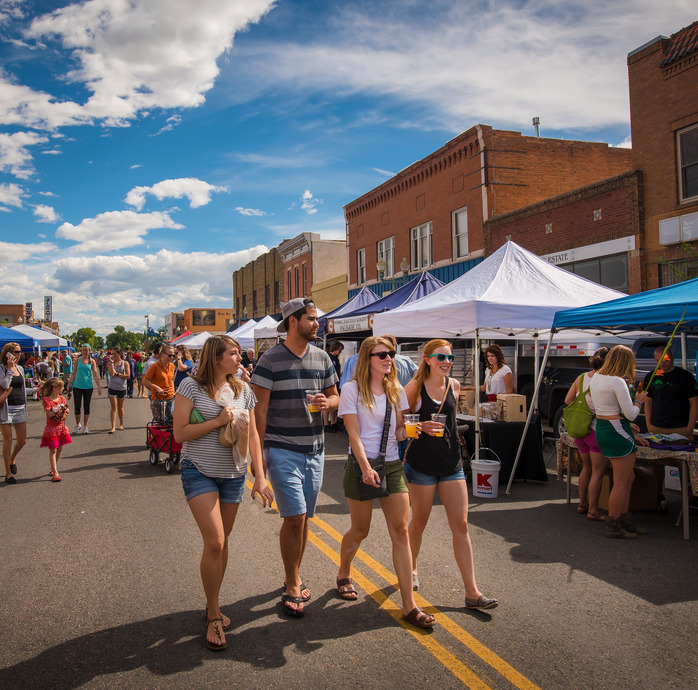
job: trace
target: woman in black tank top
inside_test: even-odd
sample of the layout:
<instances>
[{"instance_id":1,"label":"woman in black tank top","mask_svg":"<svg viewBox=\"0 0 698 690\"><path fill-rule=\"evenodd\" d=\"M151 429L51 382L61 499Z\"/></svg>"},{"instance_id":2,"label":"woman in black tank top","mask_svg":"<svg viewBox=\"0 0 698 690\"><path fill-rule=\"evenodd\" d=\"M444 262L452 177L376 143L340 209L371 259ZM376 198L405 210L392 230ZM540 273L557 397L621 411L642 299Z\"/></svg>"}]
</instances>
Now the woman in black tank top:
<instances>
[{"instance_id":1,"label":"woman in black tank top","mask_svg":"<svg viewBox=\"0 0 698 690\"><path fill-rule=\"evenodd\" d=\"M467 487L462 467L457 431L456 408L461 383L449 377L454 357L449 341L437 339L426 344L421 364L414 377L405 388L411 411L420 415L420 432L417 439L413 439L407 450L405 471L409 487L412 509L409 533L413 564L413 588L418 589L420 585L417 573L417 561L424 533L432 507L434 494L437 489L445 509L453 536L454 553L465 587L465 607L472 609L487 609L497 607L497 599L485 597L479 589L475 580L473 556L467 521L468 503ZM432 421L432 414L446 414L445 425Z\"/></svg>"}]
</instances>

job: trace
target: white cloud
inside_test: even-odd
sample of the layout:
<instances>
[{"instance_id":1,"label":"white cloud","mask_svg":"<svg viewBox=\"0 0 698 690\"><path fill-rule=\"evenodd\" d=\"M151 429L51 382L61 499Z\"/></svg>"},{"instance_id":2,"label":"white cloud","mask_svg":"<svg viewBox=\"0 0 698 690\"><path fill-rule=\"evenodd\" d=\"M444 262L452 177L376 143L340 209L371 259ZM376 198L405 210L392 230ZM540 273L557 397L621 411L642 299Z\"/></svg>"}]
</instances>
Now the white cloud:
<instances>
[{"instance_id":1,"label":"white cloud","mask_svg":"<svg viewBox=\"0 0 698 690\"><path fill-rule=\"evenodd\" d=\"M48 223L55 223L59 221L61 217L55 210L53 207L45 205L35 205L33 213L38 218L37 222Z\"/></svg>"},{"instance_id":2,"label":"white cloud","mask_svg":"<svg viewBox=\"0 0 698 690\"><path fill-rule=\"evenodd\" d=\"M632 148L632 140L630 135L628 135L622 142L617 145L618 148Z\"/></svg>"},{"instance_id":3,"label":"white cloud","mask_svg":"<svg viewBox=\"0 0 698 690\"><path fill-rule=\"evenodd\" d=\"M40 190L39 195L49 197L57 197L58 195L52 192L48 191L41 191Z\"/></svg>"},{"instance_id":4,"label":"white cloud","mask_svg":"<svg viewBox=\"0 0 698 690\"><path fill-rule=\"evenodd\" d=\"M305 210L307 214L311 215L317 213L317 206L324 202L320 199L314 198L310 190L305 190L301 197L301 209Z\"/></svg>"},{"instance_id":5,"label":"white cloud","mask_svg":"<svg viewBox=\"0 0 698 690\"><path fill-rule=\"evenodd\" d=\"M195 178L180 178L161 181L150 187L138 186L129 191L125 198L127 204L141 210L145 204L145 194L150 194L161 200L165 198L188 198L190 202L190 207L195 208L206 205L210 202L212 193L228 191L226 187L215 186Z\"/></svg>"},{"instance_id":6,"label":"white cloud","mask_svg":"<svg viewBox=\"0 0 698 690\"><path fill-rule=\"evenodd\" d=\"M30 262L32 260L56 250L56 244L47 242L28 244L0 242L0 254L3 258L4 265L3 272L10 267L9 265L15 263ZM5 274L3 276L3 291L12 284Z\"/></svg>"},{"instance_id":7,"label":"white cloud","mask_svg":"<svg viewBox=\"0 0 698 690\"><path fill-rule=\"evenodd\" d=\"M394 176L397 173L377 168L372 168L370 169L380 174L389 178Z\"/></svg>"},{"instance_id":8,"label":"white cloud","mask_svg":"<svg viewBox=\"0 0 698 690\"><path fill-rule=\"evenodd\" d=\"M53 150L49 150L41 151L42 155L61 155L62 153L63 152L58 149L51 149Z\"/></svg>"},{"instance_id":9,"label":"white cloud","mask_svg":"<svg viewBox=\"0 0 698 690\"><path fill-rule=\"evenodd\" d=\"M388 0L378 3L359 0L335 5L334 16L325 21L324 30L306 32L290 40L241 42L236 53L235 73L226 74L232 99L248 101L266 93L294 95L331 92L337 96L379 96L386 106L406 103L418 107L420 127L444 126L458 133L478 122L531 128L531 117L540 116L543 130L576 128L581 131L628 122L626 54L659 34L676 31L695 19L695 5L684 0L664 3L659 11L655 0L629 0L611 3L603 0L569 3L559 0L501 0L481 3L434 0L420 3Z\"/></svg>"},{"instance_id":10,"label":"white cloud","mask_svg":"<svg viewBox=\"0 0 698 690\"><path fill-rule=\"evenodd\" d=\"M257 209L240 207L236 207L235 210L244 216L263 216L268 215L264 211Z\"/></svg>"},{"instance_id":11,"label":"white cloud","mask_svg":"<svg viewBox=\"0 0 698 690\"><path fill-rule=\"evenodd\" d=\"M26 195L25 190L19 185L12 183L0 183L0 204L4 204L8 206L22 207L22 197Z\"/></svg>"},{"instance_id":12,"label":"white cloud","mask_svg":"<svg viewBox=\"0 0 698 690\"><path fill-rule=\"evenodd\" d=\"M143 236L151 230L164 228L181 229L185 226L176 223L167 213L156 212L141 214L131 211L113 211L99 214L94 218L85 219L76 226L67 222L62 224L56 231L56 237L74 241L78 243L70 249L70 253L109 251L144 244Z\"/></svg>"},{"instance_id":13,"label":"white cloud","mask_svg":"<svg viewBox=\"0 0 698 690\"><path fill-rule=\"evenodd\" d=\"M48 138L33 132L22 132L10 134L0 132L0 172L6 171L21 179L29 179L34 173L32 161L32 157L29 151L29 147L47 142ZM2 91L0 87L0 103L2 103Z\"/></svg>"},{"instance_id":14,"label":"white cloud","mask_svg":"<svg viewBox=\"0 0 698 690\"><path fill-rule=\"evenodd\" d=\"M177 126L181 123L182 119L181 115L176 114L167 118L166 123L160 130L152 136L156 136L165 132L173 130Z\"/></svg>"},{"instance_id":15,"label":"white cloud","mask_svg":"<svg viewBox=\"0 0 698 690\"><path fill-rule=\"evenodd\" d=\"M129 165L129 169L134 170L132 169L137 169L142 167L142 164L134 164L130 166Z\"/></svg>"}]
</instances>

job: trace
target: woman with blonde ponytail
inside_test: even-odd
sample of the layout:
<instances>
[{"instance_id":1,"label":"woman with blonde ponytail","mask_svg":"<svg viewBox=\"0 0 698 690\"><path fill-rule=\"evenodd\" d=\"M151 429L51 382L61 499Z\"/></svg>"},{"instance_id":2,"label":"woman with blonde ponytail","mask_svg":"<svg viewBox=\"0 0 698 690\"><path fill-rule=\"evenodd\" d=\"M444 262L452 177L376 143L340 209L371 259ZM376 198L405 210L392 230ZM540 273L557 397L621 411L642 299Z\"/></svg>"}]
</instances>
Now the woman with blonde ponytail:
<instances>
[{"instance_id":1,"label":"woman with blonde ponytail","mask_svg":"<svg viewBox=\"0 0 698 690\"><path fill-rule=\"evenodd\" d=\"M408 531L409 509L409 495L403 467L399 457L397 441L406 439L403 412L408 407L405 393L397 379L395 364L395 350L389 339L374 336L366 339L359 350L354 378L342 386L338 411L338 416L343 418L349 437L351 448L344 475L344 491L348 501L352 525L342 539L337 584L339 598L352 601L359 597L351 577L351 563L362 541L368 536L373 508L373 499L360 500L359 481L354 466L356 462L360 466L363 485L380 487L380 477L368 461L379 457L388 412L390 408L387 442L385 449L385 476L388 495L379 499L387 524L392 544L393 562L401 593L403 618L417 627L428 628L434 624L435 618L421 610L416 604L411 584L412 559Z\"/></svg>"},{"instance_id":2,"label":"woman with blonde ponytail","mask_svg":"<svg viewBox=\"0 0 698 690\"><path fill-rule=\"evenodd\" d=\"M438 339L428 342L424 348L423 357L415 376L405 387L411 411L420 415L419 436L411 442L406 452L406 472L412 507L412 517L409 527L410 544L412 555L412 583L415 590L420 586L417 570L417 560L421 547L423 534L429 518L435 492L437 488L447 515L453 538L454 553L465 586L465 607L469 609L489 609L498 606L498 601L482 594L475 580L473 556L468 526L468 494L461 458L456 422L456 409L460 385L458 381L450 377L454 357L450 342ZM434 421L435 415L445 415L445 421Z\"/></svg>"}]
</instances>

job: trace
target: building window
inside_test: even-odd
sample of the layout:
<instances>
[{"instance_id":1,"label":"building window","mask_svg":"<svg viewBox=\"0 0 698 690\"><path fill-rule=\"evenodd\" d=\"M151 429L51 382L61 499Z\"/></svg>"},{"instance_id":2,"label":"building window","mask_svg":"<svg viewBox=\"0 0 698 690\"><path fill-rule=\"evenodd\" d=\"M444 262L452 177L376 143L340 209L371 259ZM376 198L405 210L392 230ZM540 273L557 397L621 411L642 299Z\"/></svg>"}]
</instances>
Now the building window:
<instances>
[{"instance_id":1,"label":"building window","mask_svg":"<svg viewBox=\"0 0 698 690\"><path fill-rule=\"evenodd\" d=\"M302 273L303 297L309 294L308 286L307 281L307 264L304 262L302 265Z\"/></svg>"},{"instance_id":2,"label":"building window","mask_svg":"<svg viewBox=\"0 0 698 690\"><path fill-rule=\"evenodd\" d=\"M660 272L660 287L664 287L677 284L684 281L698 278L698 259L692 258L682 259L662 262L659 266Z\"/></svg>"},{"instance_id":3,"label":"building window","mask_svg":"<svg viewBox=\"0 0 698 690\"><path fill-rule=\"evenodd\" d=\"M270 309L270 285L267 284L265 287L265 313L269 313Z\"/></svg>"},{"instance_id":4,"label":"building window","mask_svg":"<svg viewBox=\"0 0 698 690\"><path fill-rule=\"evenodd\" d=\"M241 306L240 301L240 297L237 297L236 300L236 316L241 316L241 312L240 307Z\"/></svg>"},{"instance_id":5,"label":"building window","mask_svg":"<svg viewBox=\"0 0 698 690\"><path fill-rule=\"evenodd\" d=\"M276 310L276 307L279 306L280 302L280 283L279 281L275 281L274 286L274 310Z\"/></svg>"},{"instance_id":6,"label":"building window","mask_svg":"<svg viewBox=\"0 0 698 690\"><path fill-rule=\"evenodd\" d=\"M377 255L379 260L382 259L386 265L383 277L388 278L393 276L395 272L394 251L394 236L386 239L382 240L377 243Z\"/></svg>"},{"instance_id":7,"label":"building window","mask_svg":"<svg viewBox=\"0 0 698 690\"><path fill-rule=\"evenodd\" d=\"M698 212L665 219L659 222L659 230L660 244L667 245L682 242L691 242L698 239Z\"/></svg>"},{"instance_id":8,"label":"building window","mask_svg":"<svg viewBox=\"0 0 698 690\"><path fill-rule=\"evenodd\" d=\"M678 141L679 168L680 186L680 200L685 201L693 198L698 197L698 124L677 133Z\"/></svg>"},{"instance_id":9,"label":"building window","mask_svg":"<svg viewBox=\"0 0 698 690\"><path fill-rule=\"evenodd\" d=\"M562 267L569 271L589 280L613 289L623 292L629 292L628 263L627 253L608 256L567 264Z\"/></svg>"},{"instance_id":10,"label":"building window","mask_svg":"<svg viewBox=\"0 0 698 690\"><path fill-rule=\"evenodd\" d=\"M292 299L292 274L290 268L287 273L288 277L288 281L287 292L286 301Z\"/></svg>"},{"instance_id":11,"label":"building window","mask_svg":"<svg viewBox=\"0 0 698 690\"><path fill-rule=\"evenodd\" d=\"M453 243L453 260L463 258L469 254L468 241L467 207L454 211L452 215Z\"/></svg>"},{"instance_id":12,"label":"building window","mask_svg":"<svg viewBox=\"0 0 698 690\"><path fill-rule=\"evenodd\" d=\"M297 297L301 296L300 293L300 273L299 268L297 265L295 268L295 297Z\"/></svg>"},{"instance_id":13,"label":"building window","mask_svg":"<svg viewBox=\"0 0 698 690\"><path fill-rule=\"evenodd\" d=\"M253 292L253 300L252 298L253 306L252 305L253 312L253 316L255 316L257 312L257 292L255 289Z\"/></svg>"},{"instance_id":14,"label":"building window","mask_svg":"<svg viewBox=\"0 0 698 690\"><path fill-rule=\"evenodd\" d=\"M365 248L357 249L357 284L362 284L366 282L366 263Z\"/></svg>"},{"instance_id":15,"label":"building window","mask_svg":"<svg viewBox=\"0 0 698 690\"><path fill-rule=\"evenodd\" d=\"M243 313L246 313L247 308L247 304L246 295L243 295L242 298L242 309Z\"/></svg>"},{"instance_id":16,"label":"building window","mask_svg":"<svg viewBox=\"0 0 698 690\"><path fill-rule=\"evenodd\" d=\"M421 225L411 229L411 264L412 270L420 270L430 266L433 262L432 256L433 252L432 237L432 222L430 221Z\"/></svg>"}]
</instances>

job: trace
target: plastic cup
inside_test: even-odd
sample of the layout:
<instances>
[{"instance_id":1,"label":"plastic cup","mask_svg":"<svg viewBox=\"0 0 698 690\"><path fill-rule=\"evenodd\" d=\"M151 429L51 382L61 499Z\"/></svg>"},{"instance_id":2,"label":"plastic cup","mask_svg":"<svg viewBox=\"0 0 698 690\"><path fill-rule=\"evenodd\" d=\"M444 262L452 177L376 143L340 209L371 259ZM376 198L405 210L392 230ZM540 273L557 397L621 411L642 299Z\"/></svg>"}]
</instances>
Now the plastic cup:
<instances>
[{"instance_id":1,"label":"plastic cup","mask_svg":"<svg viewBox=\"0 0 698 690\"><path fill-rule=\"evenodd\" d=\"M408 438L418 438L417 425L419 422L419 414L405 414L404 417L405 420L406 434Z\"/></svg>"},{"instance_id":2,"label":"plastic cup","mask_svg":"<svg viewBox=\"0 0 698 690\"><path fill-rule=\"evenodd\" d=\"M312 402L312 398L320 394L320 391L316 390L306 390L307 402L308 407L308 411L312 413L319 412L321 408L316 404Z\"/></svg>"},{"instance_id":3,"label":"plastic cup","mask_svg":"<svg viewBox=\"0 0 698 690\"><path fill-rule=\"evenodd\" d=\"M447 415L435 413L431 415L431 420L442 425L442 428L433 431L433 437L444 437L444 429L443 425L445 425L447 419Z\"/></svg>"}]
</instances>

